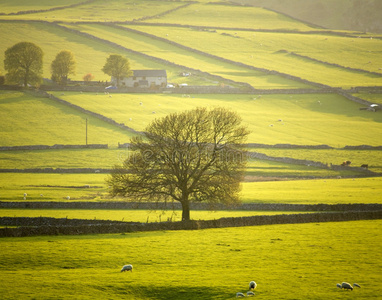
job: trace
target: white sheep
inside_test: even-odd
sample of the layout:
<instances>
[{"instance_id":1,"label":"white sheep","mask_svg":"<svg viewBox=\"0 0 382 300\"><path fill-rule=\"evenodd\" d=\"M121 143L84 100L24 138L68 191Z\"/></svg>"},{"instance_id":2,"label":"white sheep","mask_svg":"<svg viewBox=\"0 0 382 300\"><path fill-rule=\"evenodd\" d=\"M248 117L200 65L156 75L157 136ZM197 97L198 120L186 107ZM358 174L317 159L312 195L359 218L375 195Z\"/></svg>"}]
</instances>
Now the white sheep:
<instances>
[{"instance_id":1,"label":"white sheep","mask_svg":"<svg viewBox=\"0 0 382 300\"><path fill-rule=\"evenodd\" d=\"M70 196L67 196L66 199L69 200L70 200Z\"/></svg>"},{"instance_id":2,"label":"white sheep","mask_svg":"<svg viewBox=\"0 0 382 300\"><path fill-rule=\"evenodd\" d=\"M130 263L129 265L124 265L121 270L121 272L130 271L132 272L133 267Z\"/></svg>"},{"instance_id":3,"label":"white sheep","mask_svg":"<svg viewBox=\"0 0 382 300\"><path fill-rule=\"evenodd\" d=\"M243 293L239 292L237 292L236 295L237 299L239 297L245 297L245 295Z\"/></svg>"},{"instance_id":4,"label":"white sheep","mask_svg":"<svg viewBox=\"0 0 382 300\"><path fill-rule=\"evenodd\" d=\"M256 289L257 285L255 281L251 281L249 284L249 289L252 290Z\"/></svg>"},{"instance_id":5,"label":"white sheep","mask_svg":"<svg viewBox=\"0 0 382 300\"><path fill-rule=\"evenodd\" d=\"M361 288L361 286L359 284L355 283L352 285L359 288Z\"/></svg>"},{"instance_id":6,"label":"white sheep","mask_svg":"<svg viewBox=\"0 0 382 300\"><path fill-rule=\"evenodd\" d=\"M248 291L247 293L247 297L250 297L255 295L255 293L251 291Z\"/></svg>"},{"instance_id":7,"label":"white sheep","mask_svg":"<svg viewBox=\"0 0 382 300\"><path fill-rule=\"evenodd\" d=\"M337 287L341 289L352 290L353 290L353 287L351 286L352 285L346 282L342 282L341 284L337 283Z\"/></svg>"},{"instance_id":8,"label":"white sheep","mask_svg":"<svg viewBox=\"0 0 382 300\"><path fill-rule=\"evenodd\" d=\"M27 193L24 193L24 197L28 196L27 195Z\"/></svg>"}]
</instances>

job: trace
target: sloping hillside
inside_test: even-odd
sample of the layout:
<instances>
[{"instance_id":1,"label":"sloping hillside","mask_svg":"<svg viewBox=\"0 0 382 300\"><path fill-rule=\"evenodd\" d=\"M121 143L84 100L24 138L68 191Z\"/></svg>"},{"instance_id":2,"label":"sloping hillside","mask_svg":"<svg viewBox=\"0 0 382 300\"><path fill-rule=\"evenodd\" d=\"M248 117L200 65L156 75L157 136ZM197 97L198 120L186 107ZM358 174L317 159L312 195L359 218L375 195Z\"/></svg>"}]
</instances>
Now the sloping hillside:
<instances>
[{"instance_id":1,"label":"sloping hillside","mask_svg":"<svg viewBox=\"0 0 382 300\"><path fill-rule=\"evenodd\" d=\"M363 32L382 33L382 21L381 17L382 11L382 1L378 0L326 0L322 1L312 0L234 0L234 2L250 5L261 6L275 10L304 21L318 25L327 28L345 30L355 30Z\"/></svg>"}]
</instances>

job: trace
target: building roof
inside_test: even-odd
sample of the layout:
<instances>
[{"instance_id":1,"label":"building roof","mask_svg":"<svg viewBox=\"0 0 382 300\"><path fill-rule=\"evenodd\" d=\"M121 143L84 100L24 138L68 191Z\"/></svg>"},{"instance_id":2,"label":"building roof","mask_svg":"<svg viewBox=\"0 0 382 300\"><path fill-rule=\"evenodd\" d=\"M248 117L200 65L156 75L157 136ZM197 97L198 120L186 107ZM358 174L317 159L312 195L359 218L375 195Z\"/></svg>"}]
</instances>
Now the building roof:
<instances>
[{"instance_id":1,"label":"building roof","mask_svg":"<svg viewBox=\"0 0 382 300\"><path fill-rule=\"evenodd\" d=\"M166 70L133 70L133 76L136 77L167 77Z\"/></svg>"}]
</instances>

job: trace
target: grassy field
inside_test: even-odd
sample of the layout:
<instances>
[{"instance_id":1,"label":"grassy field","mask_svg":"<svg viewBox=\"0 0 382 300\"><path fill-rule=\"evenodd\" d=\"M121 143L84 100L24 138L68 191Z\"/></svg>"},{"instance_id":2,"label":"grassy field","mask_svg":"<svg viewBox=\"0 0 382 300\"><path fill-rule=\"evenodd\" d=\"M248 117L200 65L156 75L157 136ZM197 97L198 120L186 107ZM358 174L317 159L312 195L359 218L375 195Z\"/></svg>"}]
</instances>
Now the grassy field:
<instances>
[{"instance_id":1,"label":"grassy field","mask_svg":"<svg viewBox=\"0 0 382 300\"><path fill-rule=\"evenodd\" d=\"M24 193L28 193L27 200L30 201L66 201L66 197L70 196L72 200L74 199L86 201L91 200L101 199L103 195L107 192L107 187L105 181L106 174L42 174L20 173L0 173L0 179L0 200L23 201Z\"/></svg>"},{"instance_id":2,"label":"grassy field","mask_svg":"<svg viewBox=\"0 0 382 300\"><path fill-rule=\"evenodd\" d=\"M113 149L59 149L55 150L5 151L1 151L0 164L1 168L8 169L29 169L38 168L42 169L49 168L82 168L105 169L110 169L116 164L120 165L131 153L125 149L111 148ZM360 172L347 170L336 171L311 167L263 160L249 158L246 174L249 177L255 176L280 177L291 177L295 178L314 177L347 176L360 174Z\"/></svg>"},{"instance_id":3,"label":"grassy field","mask_svg":"<svg viewBox=\"0 0 382 300\"><path fill-rule=\"evenodd\" d=\"M75 25L66 25L67 27L84 32L121 45L129 49L178 64L183 66L200 70L238 82L245 82L257 88L309 88L309 85L304 84L274 75L267 74L208 57L204 55L194 53L190 51L163 41L161 41L136 33L129 32L125 30L98 24L77 24ZM178 83L187 83L190 85L194 84L195 74L187 78L182 77L174 78L169 77L169 82ZM186 31L177 34L187 36L195 41L198 32L182 29ZM202 46L201 51L211 51L204 45L209 45L208 40L203 40L198 43Z\"/></svg>"},{"instance_id":4,"label":"grassy field","mask_svg":"<svg viewBox=\"0 0 382 300\"><path fill-rule=\"evenodd\" d=\"M15 0L13 1L3 1L0 4L0 8L1 12L6 14L15 13L22 11L41 10L45 10L75 4L82 2L81 0L64 0L66 1L58 0L40 0L36 3L37 2L31 2L27 0Z\"/></svg>"},{"instance_id":5,"label":"grassy field","mask_svg":"<svg viewBox=\"0 0 382 300\"><path fill-rule=\"evenodd\" d=\"M246 182L242 183L241 200L245 203L279 203L302 204L315 204L322 203L326 204L367 203L381 203L382 177L374 178L326 179L304 180L278 181L266 181ZM41 174L19 173L0 173L0 201L23 201L24 193L28 194L27 201L66 201L66 197L70 196L70 201L124 201L120 198L110 199L105 179L108 174ZM258 180L265 180L261 176Z\"/></svg>"},{"instance_id":6,"label":"grassy field","mask_svg":"<svg viewBox=\"0 0 382 300\"><path fill-rule=\"evenodd\" d=\"M382 94L374 93L358 93L360 94L356 94L353 96L359 97L366 100L382 105Z\"/></svg>"},{"instance_id":7,"label":"grassy field","mask_svg":"<svg viewBox=\"0 0 382 300\"><path fill-rule=\"evenodd\" d=\"M382 76L372 75L339 67L329 66L309 59L297 57L284 52L295 52L308 57L342 65L346 67L355 67L363 70L380 72L379 67L382 62L379 53L381 41L377 40L337 37L329 35L307 35L272 33L257 33L216 30L203 31L183 28L136 26L133 28L151 33L189 47L235 61L242 62L248 65L289 74L315 82L337 87L349 88L353 86L378 85L382 84ZM136 33L132 33L106 26L93 24L89 25L76 25L75 29L80 30L146 54L175 62L181 65L192 67L196 65L207 72L225 77L229 79L248 83L257 88L284 88L297 86L292 82L277 76L265 76L248 68L238 67L196 54L165 42L156 40ZM331 59L327 59L329 52ZM312 68L316 72L311 72Z\"/></svg>"},{"instance_id":8,"label":"grassy field","mask_svg":"<svg viewBox=\"0 0 382 300\"><path fill-rule=\"evenodd\" d=\"M76 74L69 77L74 80L81 80L85 74L91 73L95 76L94 81L110 81L110 76L104 74L101 70L109 54L114 53L127 56L133 69L166 69L168 74L169 80L178 78L181 69L161 64L147 59L139 55L133 54L95 40L81 36L52 25L39 23L13 22L0 22L0 30L6 34L0 35L0 60L4 61L4 51L8 48L19 42L25 41L25 37L28 37L28 41L31 41L43 49L44 54L43 75L46 79L51 77L50 69L50 65L58 52L64 49L72 51L76 60ZM0 64L0 75L5 73L3 64Z\"/></svg>"},{"instance_id":9,"label":"grassy field","mask_svg":"<svg viewBox=\"0 0 382 300\"><path fill-rule=\"evenodd\" d=\"M243 183L243 188L241 194L241 198L244 203L283 203L306 204L315 204L319 203L328 204L367 203L382 203L380 197L382 189L382 179L378 176L377 178L335 179L300 180L290 181L247 182Z\"/></svg>"},{"instance_id":10,"label":"grassy field","mask_svg":"<svg viewBox=\"0 0 382 300\"><path fill-rule=\"evenodd\" d=\"M257 148L248 150L252 151L256 151L274 157L288 157L298 159L302 159L320 162L330 165L331 164L340 165L344 161L351 161L351 166L359 167L363 164L369 164L369 170L380 173L382 173L382 165L381 161L382 153L380 150L348 150L332 149L328 150L320 149L272 149L263 148L255 149Z\"/></svg>"},{"instance_id":11,"label":"grassy field","mask_svg":"<svg viewBox=\"0 0 382 300\"><path fill-rule=\"evenodd\" d=\"M262 67L274 70L280 70L280 61L271 62L285 52L292 52L330 63L338 64L342 66L380 73L382 74L380 67L382 62L381 56L379 55L382 41L380 39L360 38L356 34L346 37L323 33L300 34L294 33L266 32L259 32L243 31L236 29L199 30L191 28L186 28L159 26L125 25L125 27L132 28L142 32L146 32L189 47L245 63L253 66ZM373 79L369 76L368 81L370 85ZM318 76L313 73L308 76ZM343 79L337 78L337 82ZM327 73L329 76L332 72Z\"/></svg>"},{"instance_id":12,"label":"grassy field","mask_svg":"<svg viewBox=\"0 0 382 300\"><path fill-rule=\"evenodd\" d=\"M381 238L382 220L329 223L280 225L184 231L166 231L105 235L0 238L0 299L180 299L234 299L237 292L246 292L251 279L257 282L256 299L378 299L381 293L379 283L382 279ZM44 78L50 78L50 65L56 54L63 49L71 50L77 59L77 72L71 79L79 80L90 71L98 82L110 80L101 70L108 56L113 52L128 57L132 69L166 69L169 82L217 86L233 79L232 86L239 86L241 81L259 89L312 88L300 82L198 54L177 46L173 42L246 65L273 70L334 87L382 86L382 76L364 72L370 71L382 74L381 39L366 33L345 32L349 37L340 37L337 30L331 34L288 17L262 8L237 6L203 0L195 2L141 0L96 0L71 8L16 15L0 15L0 61L4 61L4 51L18 42L31 40L44 50ZM382 117L380 112L359 111L362 106L336 94L208 95L73 93L54 92L57 97L141 131L155 118L199 106L230 108L238 113L251 131L248 142L268 144L328 145L338 148L348 145L381 145ZM110 149L14 151L0 152L0 168L109 168L122 162L129 154L126 149L117 149L117 143L127 143L132 134L48 98L38 98L28 92L0 91L0 146L74 144L85 144L85 123L88 118L88 143L108 143ZM240 196L243 203L328 204L381 203L382 177L357 178L364 173L345 170L337 171L251 159ZM121 198L110 198L105 173L76 174L0 173L0 201L59 202L100 201L125 201ZM0 216L16 216L100 219L151 222L181 219L179 211L114 210L0 209ZM367 163L372 171L381 172L381 151L250 149L270 155L340 164L343 160L352 160L352 167ZM6 14L29 10L46 10L79 3L83 0L5 0L0 2L0 12ZM285 212L229 211L191 211L191 218L204 220ZM179 67L171 66L66 29L64 27L84 32L133 50L176 63ZM137 23L122 25L169 40L167 42L108 26L107 22L134 21ZM219 80L206 74L181 77L185 66L223 77ZM335 285L344 281L358 283L363 287L350 292L339 290ZM355 95L382 105L381 94L365 93ZM134 272L120 273L123 264L134 264ZM6 73L0 63L0 76ZM345 67L365 70L354 71Z\"/></svg>"},{"instance_id":13,"label":"grassy field","mask_svg":"<svg viewBox=\"0 0 382 300\"><path fill-rule=\"evenodd\" d=\"M280 95L216 95L199 94L187 97L183 95L155 94L148 95L136 94L113 94L112 98L102 95L97 95L90 93L66 93L62 97L59 92L54 94L65 100L85 108L104 115L128 126L136 130L141 131L154 119L176 111L191 109L198 106L206 106L213 107L218 106L227 107L238 113L251 131L248 142L269 144L284 143L308 145L325 144L337 147L342 147L346 145L379 145L380 141L376 137L382 133L382 115L359 110L360 105L334 94Z\"/></svg>"},{"instance_id":14,"label":"grassy field","mask_svg":"<svg viewBox=\"0 0 382 300\"><path fill-rule=\"evenodd\" d=\"M380 294L379 286L375 283L381 280L382 262L380 252L382 223L380 220L314 224L280 225L188 231L133 233L118 235L78 236L59 236L24 238L1 238L2 254L0 258L1 275L0 295L7 299L33 298L44 299L52 298L101 299L234 299L237 292L247 292L249 281L255 280L258 286L255 292L257 299L348 299L377 299ZM363 288L348 292L339 290L335 284L342 281L357 282ZM133 273L120 273L123 264L133 264Z\"/></svg>"},{"instance_id":15,"label":"grassy field","mask_svg":"<svg viewBox=\"0 0 382 300\"><path fill-rule=\"evenodd\" d=\"M88 144L115 144L128 140L133 134L93 117L80 112L74 109L46 98L38 98L22 92L6 91L0 91L0 129L1 133L0 146L39 145L70 144L86 144L86 119L88 119Z\"/></svg>"},{"instance_id":16,"label":"grassy field","mask_svg":"<svg viewBox=\"0 0 382 300\"><path fill-rule=\"evenodd\" d=\"M154 15L170 10L182 5L183 4L170 1L162 1L144 0L140 1L126 0L110 0L106 2L99 0L90 3L73 8L68 8L61 10L52 11L29 14L12 16L1 16L1 18L6 20L13 19L19 20L20 19L33 20L56 21L74 22L79 21L95 21L99 22L116 21L132 21L132 20ZM13 1L8 1L2 6L9 11L24 11L24 5L26 1L20 0L15 1L16 7L12 7ZM83 2L81 1L69 1L69 3L57 0L51 2L51 4L47 4L46 1L41 6L48 8L52 6L57 7L71 4L74 2Z\"/></svg>"},{"instance_id":17,"label":"grassy field","mask_svg":"<svg viewBox=\"0 0 382 300\"><path fill-rule=\"evenodd\" d=\"M312 30L312 27L298 21L292 19L259 7L245 7L230 5L225 5L221 3L197 3L180 10L178 10L157 18L149 19L144 22L153 23L163 23L199 26L236 28L267 29L286 29L300 31ZM214 18L211 18L211 10L214 14Z\"/></svg>"},{"instance_id":18,"label":"grassy field","mask_svg":"<svg viewBox=\"0 0 382 300\"><path fill-rule=\"evenodd\" d=\"M182 211L180 210L127 210L102 210L92 209L94 210L82 209L77 210L75 209L0 209L0 217L47 217L58 218L100 220L108 220L130 222L138 222L143 223L150 222L181 221ZM280 211L204 211L196 210L192 212L192 220L214 220L222 218L231 218L264 215L287 214L306 213L304 212L294 212L290 211L286 212Z\"/></svg>"}]
</instances>

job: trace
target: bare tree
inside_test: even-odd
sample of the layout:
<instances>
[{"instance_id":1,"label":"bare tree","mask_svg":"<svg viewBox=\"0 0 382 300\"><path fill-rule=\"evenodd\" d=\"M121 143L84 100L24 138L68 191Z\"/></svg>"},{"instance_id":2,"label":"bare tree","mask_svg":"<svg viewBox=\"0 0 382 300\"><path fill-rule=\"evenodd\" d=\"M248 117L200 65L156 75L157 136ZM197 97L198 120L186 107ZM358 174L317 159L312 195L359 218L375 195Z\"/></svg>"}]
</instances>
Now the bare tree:
<instances>
[{"instance_id":1,"label":"bare tree","mask_svg":"<svg viewBox=\"0 0 382 300\"><path fill-rule=\"evenodd\" d=\"M224 108L217 108L209 110L205 108L197 108L193 110L171 114L163 118L154 120L146 129L143 135L132 138L130 145L132 154L127 158L121 166L115 166L107 181L111 187L111 194L126 197L133 200L144 201L161 201L174 200L180 202L182 206L182 220L190 220L190 202L206 202L212 205L216 203L234 204L239 202L240 183L243 178L246 161L246 156L242 145L249 133L245 126L241 126L241 118L235 113Z\"/></svg>"}]
</instances>

